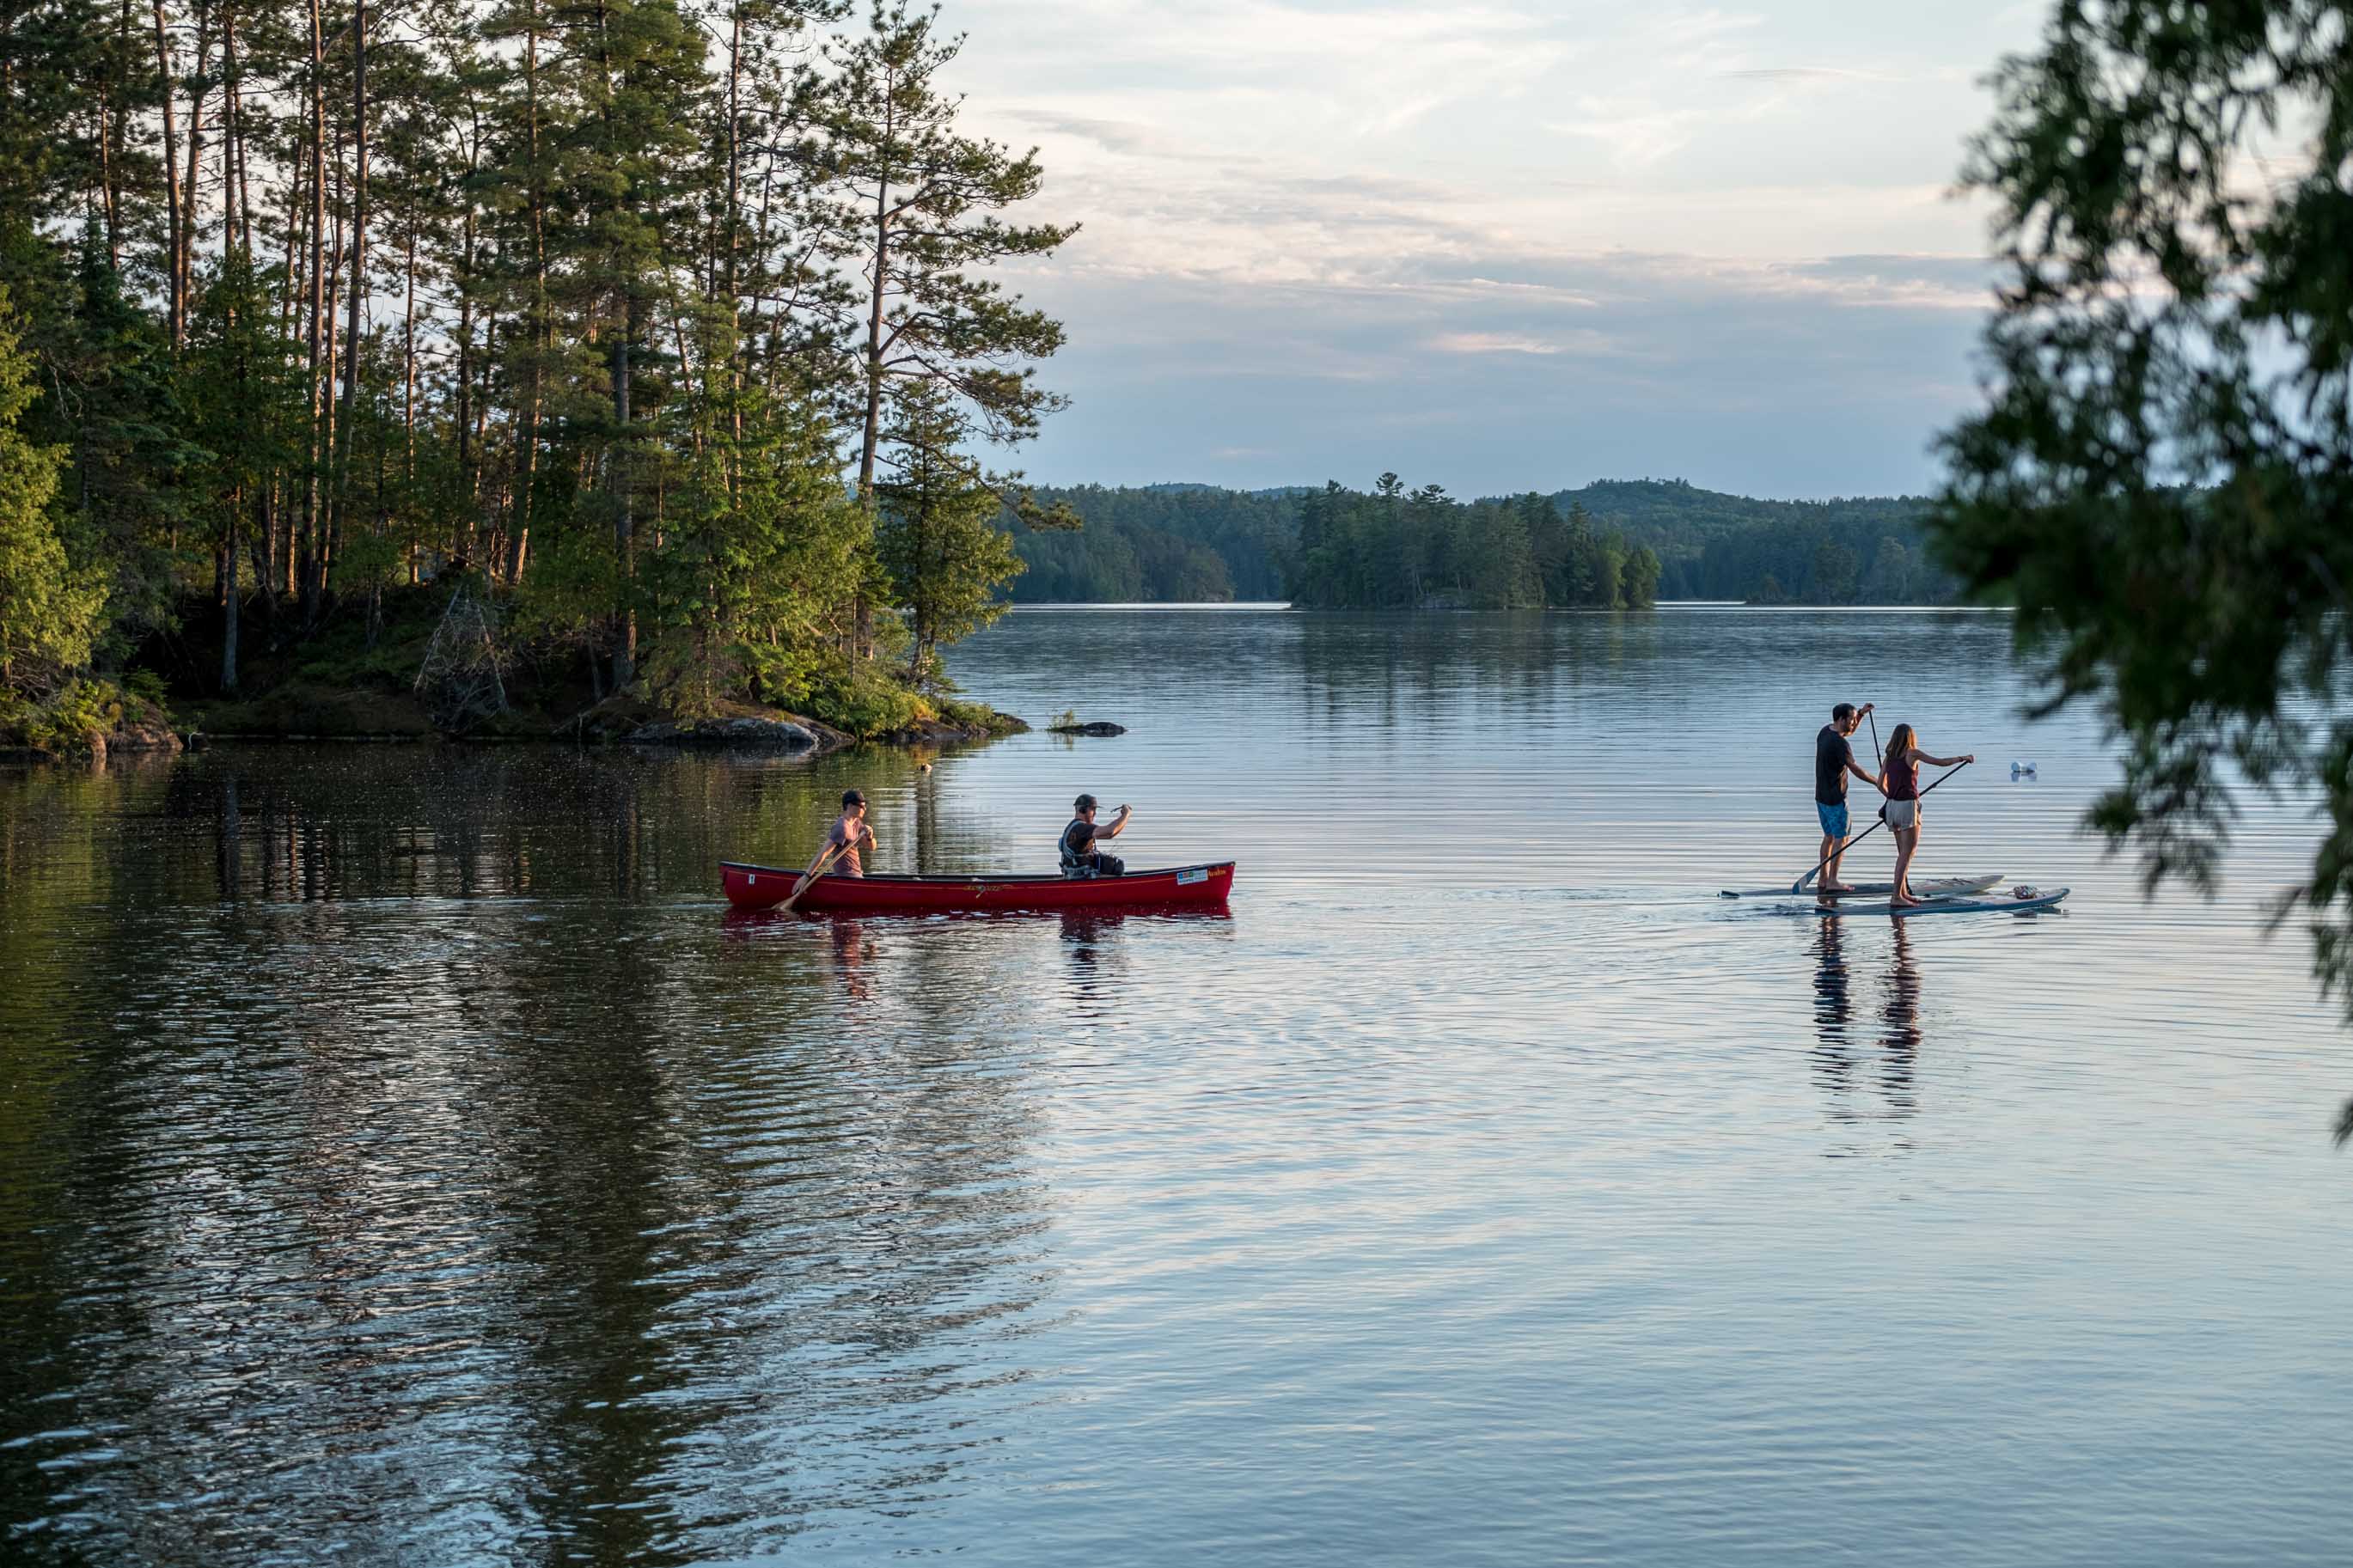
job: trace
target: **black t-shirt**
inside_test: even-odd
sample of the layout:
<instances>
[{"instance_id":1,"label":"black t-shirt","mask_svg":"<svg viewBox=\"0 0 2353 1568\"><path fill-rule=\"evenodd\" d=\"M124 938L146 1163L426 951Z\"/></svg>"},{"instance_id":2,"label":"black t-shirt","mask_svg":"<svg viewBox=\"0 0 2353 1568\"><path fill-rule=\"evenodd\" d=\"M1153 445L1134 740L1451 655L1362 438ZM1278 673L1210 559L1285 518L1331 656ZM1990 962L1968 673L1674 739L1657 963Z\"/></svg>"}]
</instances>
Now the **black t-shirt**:
<instances>
[{"instance_id":1,"label":"black t-shirt","mask_svg":"<svg viewBox=\"0 0 2353 1568\"><path fill-rule=\"evenodd\" d=\"M1845 804L1848 784L1847 764L1854 758L1850 742L1833 724L1825 726L1818 732L1816 760L1816 796L1818 804L1833 805Z\"/></svg>"},{"instance_id":2,"label":"black t-shirt","mask_svg":"<svg viewBox=\"0 0 2353 1568\"><path fill-rule=\"evenodd\" d=\"M1061 837L1061 857L1065 863L1073 863L1083 859L1092 849L1097 832L1096 826L1082 818L1075 818L1066 826Z\"/></svg>"}]
</instances>

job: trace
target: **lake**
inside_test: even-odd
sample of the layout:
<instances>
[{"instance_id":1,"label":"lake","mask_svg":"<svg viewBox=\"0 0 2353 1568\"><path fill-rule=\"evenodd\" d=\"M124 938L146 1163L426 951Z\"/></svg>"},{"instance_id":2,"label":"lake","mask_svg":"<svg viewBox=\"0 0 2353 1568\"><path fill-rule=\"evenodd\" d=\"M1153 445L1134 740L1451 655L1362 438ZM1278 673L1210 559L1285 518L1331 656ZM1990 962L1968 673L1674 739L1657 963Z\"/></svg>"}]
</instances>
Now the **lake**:
<instances>
[{"instance_id":1,"label":"lake","mask_svg":"<svg viewBox=\"0 0 2353 1568\"><path fill-rule=\"evenodd\" d=\"M941 1552L1006 1563L2336 1563L2353 1552L2353 1163L2328 1139L2353 1064L2296 931L2263 939L2262 901L2310 858L2308 805L2252 801L2221 900L2158 899L2074 826L2116 763L2091 714L2026 723L2003 618L1973 613L1671 610L1639 616L1355 617L1243 608L1023 610L955 653L965 689L1037 723L1065 709L1130 726L1114 740L1029 735L939 756L872 749L811 762L645 757L551 747L230 746L139 766L0 770L0 1552L26 1563L850 1562ZM847 784L872 798L881 870L1046 869L1076 792L1134 805L1130 865L1240 862L1225 918L727 919L714 861L802 862ZM1841 698L1979 760L1929 802L1919 874L1983 871L2074 889L2059 913L1829 920L1715 896L1791 880L1812 862L1811 737ZM1856 850L1848 875L1885 875L1884 833Z\"/></svg>"}]
</instances>

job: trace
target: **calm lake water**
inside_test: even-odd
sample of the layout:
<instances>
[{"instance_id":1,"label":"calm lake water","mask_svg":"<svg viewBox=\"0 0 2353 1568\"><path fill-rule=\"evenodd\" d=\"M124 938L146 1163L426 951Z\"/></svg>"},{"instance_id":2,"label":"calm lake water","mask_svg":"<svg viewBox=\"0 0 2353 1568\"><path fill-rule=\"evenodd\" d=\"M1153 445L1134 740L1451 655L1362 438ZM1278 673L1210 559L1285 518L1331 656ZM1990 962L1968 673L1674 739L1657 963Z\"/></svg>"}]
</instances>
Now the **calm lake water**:
<instances>
[{"instance_id":1,"label":"calm lake water","mask_svg":"<svg viewBox=\"0 0 2353 1568\"><path fill-rule=\"evenodd\" d=\"M2295 933L2260 938L2260 902L2309 857L2308 812L2255 803L2221 901L2142 899L2073 823L2115 765L2089 718L2025 725L2000 618L1952 614L1672 611L1641 616L1342 618L1262 610L1021 612L958 653L966 689L1039 722L1064 708L1131 726L1118 740L1016 739L936 760L881 750L801 764L512 749L227 747L153 766L0 771L0 1558L54 1563L858 1561L939 1552L1004 1563L2341 1563L2353 1540L2353 1164L2327 1139L2353 1064ZM885 869L1043 868L1077 790L1135 805L1131 865L1240 860L1230 918L729 921L714 860L800 861L847 784L870 792ZM1931 800L1921 867L2073 886L2063 913L1831 921L1717 900L1717 888L1786 883L1812 860L1811 735L1842 697L1981 760ZM1884 875L1883 833L1850 867Z\"/></svg>"}]
</instances>

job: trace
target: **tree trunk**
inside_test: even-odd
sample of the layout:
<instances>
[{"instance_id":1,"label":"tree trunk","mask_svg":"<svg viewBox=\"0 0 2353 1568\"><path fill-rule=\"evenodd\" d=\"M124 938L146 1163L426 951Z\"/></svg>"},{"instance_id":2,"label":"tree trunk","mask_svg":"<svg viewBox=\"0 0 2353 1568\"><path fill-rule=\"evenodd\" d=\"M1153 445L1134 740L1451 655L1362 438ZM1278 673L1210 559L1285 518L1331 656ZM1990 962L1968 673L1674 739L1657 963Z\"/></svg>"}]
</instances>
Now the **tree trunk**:
<instances>
[{"instance_id":1,"label":"tree trunk","mask_svg":"<svg viewBox=\"0 0 2353 1568\"><path fill-rule=\"evenodd\" d=\"M361 316L365 290L365 257L368 201L365 0L355 0L353 21L353 226L347 321L343 347L343 385L338 462L336 520L339 530L347 521L351 466L356 426L356 400L361 363Z\"/></svg>"},{"instance_id":2,"label":"tree trunk","mask_svg":"<svg viewBox=\"0 0 2353 1568\"><path fill-rule=\"evenodd\" d=\"M177 229L177 251L174 260L177 298L180 301L179 336L174 347L184 346L187 317L194 291L193 260L196 236L198 195L204 146L204 114L210 53L211 12L207 9L199 13L195 74L192 79L185 179L183 184L184 212Z\"/></svg>"},{"instance_id":3,"label":"tree trunk","mask_svg":"<svg viewBox=\"0 0 2353 1568\"><path fill-rule=\"evenodd\" d=\"M184 346L185 319L178 260L181 251L182 208L178 190L178 142L172 58L164 0L153 0L164 130L164 168L166 179L168 319L169 331L174 353Z\"/></svg>"},{"instance_id":4,"label":"tree trunk","mask_svg":"<svg viewBox=\"0 0 2353 1568\"><path fill-rule=\"evenodd\" d=\"M241 74L237 57L234 10L225 7L223 15L224 60L227 142L224 166L224 202L225 226L230 214L232 188L227 183L233 180L235 224L232 231L248 264L252 256L252 211L243 127Z\"/></svg>"},{"instance_id":5,"label":"tree trunk","mask_svg":"<svg viewBox=\"0 0 2353 1568\"><path fill-rule=\"evenodd\" d=\"M307 370L311 426L296 572L304 623L314 621L318 606L313 565L319 527L323 444L322 384L322 330L326 305L323 291L323 249L325 226L323 38L320 0L309 0L311 64L310 85L310 233L308 292Z\"/></svg>"},{"instance_id":6,"label":"tree trunk","mask_svg":"<svg viewBox=\"0 0 2353 1568\"><path fill-rule=\"evenodd\" d=\"M506 577L511 585L520 584L527 564L543 394L544 361L551 349L544 226L544 184L540 164L539 121L537 86L537 18L535 0L528 0L526 8L525 64L527 154L530 162L529 206L533 247L533 289L531 317L526 337L531 362L527 400L516 438L514 490Z\"/></svg>"},{"instance_id":7,"label":"tree trunk","mask_svg":"<svg viewBox=\"0 0 2353 1568\"><path fill-rule=\"evenodd\" d=\"M238 584L238 555L237 520L242 502L242 494L233 497L227 510L227 531L224 552L226 559L223 647L220 681L223 693L235 693L238 681L240 595Z\"/></svg>"},{"instance_id":8,"label":"tree trunk","mask_svg":"<svg viewBox=\"0 0 2353 1568\"><path fill-rule=\"evenodd\" d=\"M630 346L634 325L628 304L624 302L622 331L616 349L615 406L618 435L611 456L608 478L619 504L616 515L616 545L620 561L624 602L621 607L619 634L614 658L615 689L627 687L633 679L637 627L632 605L628 603L634 563L634 521L625 462L629 448L630 401Z\"/></svg>"}]
</instances>

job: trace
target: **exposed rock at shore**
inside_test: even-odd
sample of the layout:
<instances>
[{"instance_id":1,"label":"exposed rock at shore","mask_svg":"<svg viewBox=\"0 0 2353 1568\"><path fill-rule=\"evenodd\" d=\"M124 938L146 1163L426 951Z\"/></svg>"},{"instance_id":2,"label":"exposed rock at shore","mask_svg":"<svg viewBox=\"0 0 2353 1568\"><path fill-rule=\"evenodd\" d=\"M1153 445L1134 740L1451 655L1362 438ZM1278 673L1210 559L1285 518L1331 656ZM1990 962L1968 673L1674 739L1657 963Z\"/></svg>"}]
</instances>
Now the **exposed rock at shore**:
<instances>
[{"instance_id":1,"label":"exposed rock at shore","mask_svg":"<svg viewBox=\"0 0 2353 1568\"><path fill-rule=\"evenodd\" d=\"M98 755L148 752L176 753L183 749L183 741L171 725L167 715L160 709L146 705L142 712L126 718L116 731L95 742Z\"/></svg>"},{"instance_id":2,"label":"exposed rock at shore","mask_svg":"<svg viewBox=\"0 0 2353 1568\"><path fill-rule=\"evenodd\" d=\"M1052 725L1048 732L1065 735L1105 737L1120 735L1126 732L1125 727L1115 723L1099 721L1085 722Z\"/></svg>"},{"instance_id":3,"label":"exposed rock at shore","mask_svg":"<svg viewBox=\"0 0 2353 1568\"><path fill-rule=\"evenodd\" d=\"M40 743L0 743L0 762L22 763L85 760L102 765L110 757L178 753L184 745L164 708L137 697L124 697L111 731L78 737L40 737ZM25 736L10 735L7 742L24 742Z\"/></svg>"},{"instance_id":4,"label":"exposed rock at shore","mask_svg":"<svg viewBox=\"0 0 2353 1568\"><path fill-rule=\"evenodd\" d=\"M1028 732L1030 726L1012 715L994 714L991 721L986 722L940 719L924 720L879 738L892 743L939 746Z\"/></svg>"},{"instance_id":5,"label":"exposed rock at shore","mask_svg":"<svg viewBox=\"0 0 2353 1568\"><path fill-rule=\"evenodd\" d=\"M808 723L783 718L739 716L693 720L664 720L643 725L620 737L629 745L723 750L793 752L827 747L826 737ZM834 731L836 745L848 740Z\"/></svg>"}]
</instances>

